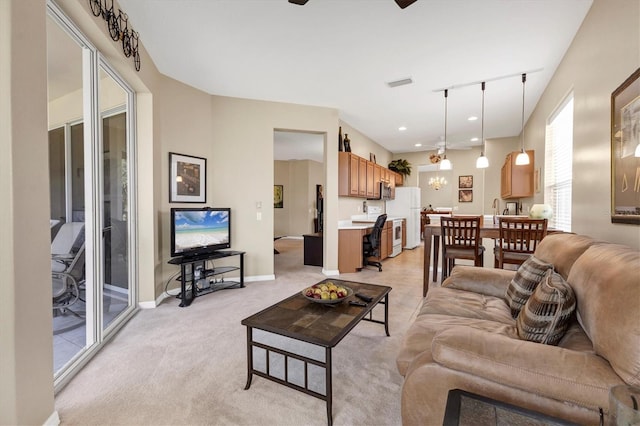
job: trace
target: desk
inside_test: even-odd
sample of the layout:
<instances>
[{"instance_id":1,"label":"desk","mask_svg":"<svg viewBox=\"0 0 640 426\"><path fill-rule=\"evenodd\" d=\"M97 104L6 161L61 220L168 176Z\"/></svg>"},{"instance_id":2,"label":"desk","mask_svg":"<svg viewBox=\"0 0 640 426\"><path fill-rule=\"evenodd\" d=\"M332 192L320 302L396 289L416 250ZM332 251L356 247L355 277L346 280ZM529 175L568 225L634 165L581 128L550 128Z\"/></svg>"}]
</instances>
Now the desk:
<instances>
[{"instance_id":1,"label":"desk","mask_svg":"<svg viewBox=\"0 0 640 426\"><path fill-rule=\"evenodd\" d=\"M439 248L441 232L441 227L439 223L437 224L429 224L425 226L423 231L425 243L424 244L424 260L423 283L423 297L425 297L427 293L430 280L429 277L429 271L431 259L431 238L433 241L434 262L433 273L433 282L437 281ZM480 228L480 238L499 239L499 229L498 224L490 223L483 223ZM547 234L561 232L563 232L558 230L547 228Z\"/></svg>"}]
</instances>

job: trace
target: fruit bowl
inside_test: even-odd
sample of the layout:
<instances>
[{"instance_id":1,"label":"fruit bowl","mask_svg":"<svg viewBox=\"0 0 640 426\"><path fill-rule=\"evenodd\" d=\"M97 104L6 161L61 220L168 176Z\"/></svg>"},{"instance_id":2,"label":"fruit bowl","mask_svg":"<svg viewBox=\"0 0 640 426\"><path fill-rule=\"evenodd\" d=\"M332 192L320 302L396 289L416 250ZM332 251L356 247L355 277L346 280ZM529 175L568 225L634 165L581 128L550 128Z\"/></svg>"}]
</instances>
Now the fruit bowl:
<instances>
[{"instance_id":1,"label":"fruit bowl","mask_svg":"<svg viewBox=\"0 0 640 426\"><path fill-rule=\"evenodd\" d=\"M311 302L323 304L336 304L341 302L353 294L353 290L351 288L334 283L330 281L327 281L308 287L301 291L302 295Z\"/></svg>"}]
</instances>

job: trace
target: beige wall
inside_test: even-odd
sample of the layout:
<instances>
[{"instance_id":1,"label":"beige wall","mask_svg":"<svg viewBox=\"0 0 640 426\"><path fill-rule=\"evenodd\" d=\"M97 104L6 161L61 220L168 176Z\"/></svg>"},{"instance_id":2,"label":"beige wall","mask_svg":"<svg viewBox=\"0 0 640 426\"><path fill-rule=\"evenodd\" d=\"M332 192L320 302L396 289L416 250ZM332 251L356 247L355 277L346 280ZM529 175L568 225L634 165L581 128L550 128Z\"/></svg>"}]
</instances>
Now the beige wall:
<instances>
[{"instance_id":1,"label":"beige wall","mask_svg":"<svg viewBox=\"0 0 640 426\"><path fill-rule=\"evenodd\" d=\"M534 147L536 151L536 167L544 167L544 133L547 120L569 92L574 91L574 128L572 232L640 248L640 227L636 225L612 224L610 220L611 207L610 164L611 159L610 136L610 105L611 93L640 66L640 0L596 0L526 125L526 148ZM541 192L535 196L536 202L541 202L544 196Z\"/></svg>"},{"instance_id":2,"label":"beige wall","mask_svg":"<svg viewBox=\"0 0 640 426\"><path fill-rule=\"evenodd\" d=\"M48 170L47 127L47 76L46 59L45 0L22 1L18 0L0 0L0 115L0 189L0 197L3 201L3 207L0 211L0 293L0 425L35 425L44 423L54 412L53 389L53 349L50 276L50 242L48 197L49 185L47 173L41 172Z\"/></svg>"},{"instance_id":3,"label":"beige wall","mask_svg":"<svg viewBox=\"0 0 640 426\"><path fill-rule=\"evenodd\" d=\"M325 224L337 223L338 200L337 193L337 143L326 143L326 141L337 141L338 125L337 110L333 109L217 96L211 96L213 109L211 117L213 128L210 153L214 199L225 203L233 209L235 227L233 233L233 249L247 250L246 275L260 278L273 276L273 247L274 225L273 192L274 177L273 156L273 133L275 129L326 134L324 154L325 175L324 179L325 199ZM337 271L337 227L326 226L324 234L324 271ZM257 211L262 213L261 220L257 220ZM256 207L259 201L263 207Z\"/></svg>"}]
</instances>

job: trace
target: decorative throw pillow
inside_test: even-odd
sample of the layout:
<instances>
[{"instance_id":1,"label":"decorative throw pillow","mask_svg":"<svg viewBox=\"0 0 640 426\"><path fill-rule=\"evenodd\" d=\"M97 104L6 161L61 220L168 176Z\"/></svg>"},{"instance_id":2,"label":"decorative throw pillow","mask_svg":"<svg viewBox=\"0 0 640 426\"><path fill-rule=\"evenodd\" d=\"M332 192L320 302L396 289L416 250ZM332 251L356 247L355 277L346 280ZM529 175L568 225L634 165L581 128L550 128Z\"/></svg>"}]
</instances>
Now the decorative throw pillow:
<instances>
[{"instance_id":1,"label":"decorative throw pillow","mask_svg":"<svg viewBox=\"0 0 640 426\"><path fill-rule=\"evenodd\" d=\"M576 307L576 301L572 287L558 274L549 269L532 295L528 300L518 316L516 323L518 334L521 339L547 344L554 345L558 343L566 331L571 317Z\"/></svg>"},{"instance_id":2,"label":"decorative throw pillow","mask_svg":"<svg viewBox=\"0 0 640 426\"><path fill-rule=\"evenodd\" d=\"M505 299L511 310L512 317L516 320L520 311L534 291L536 287L542 279L545 274L548 270L553 270L553 265L549 263L544 262L532 255L526 261L521 264L506 291Z\"/></svg>"}]
</instances>

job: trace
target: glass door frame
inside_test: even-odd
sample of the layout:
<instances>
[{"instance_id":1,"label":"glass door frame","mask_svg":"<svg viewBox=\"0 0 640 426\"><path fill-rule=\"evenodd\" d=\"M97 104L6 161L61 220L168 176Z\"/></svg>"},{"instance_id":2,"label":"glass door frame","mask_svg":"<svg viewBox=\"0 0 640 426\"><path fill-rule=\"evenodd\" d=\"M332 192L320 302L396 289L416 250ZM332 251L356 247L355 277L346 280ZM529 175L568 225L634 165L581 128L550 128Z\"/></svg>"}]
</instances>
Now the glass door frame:
<instances>
[{"instance_id":1,"label":"glass door frame","mask_svg":"<svg viewBox=\"0 0 640 426\"><path fill-rule=\"evenodd\" d=\"M83 108L84 138L85 197L86 297L87 301L86 318L86 346L61 371L53 372L55 392L59 391L138 310L137 196L136 106L135 91L109 64L96 48L53 0L47 0L47 16L62 28L78 45L82 50ZM129 284L128 307L107 327L103 329L102 288L104 281L103 259L105 254L103 248L103 187L102 118L99 106L99 77L100 69L108 74L128 94L125 108L127 120L128 189L127 200L129 212L127 220L129 264L128 272Z\"/></svg>"}]
</instances>

